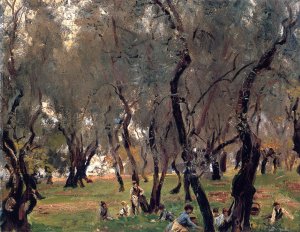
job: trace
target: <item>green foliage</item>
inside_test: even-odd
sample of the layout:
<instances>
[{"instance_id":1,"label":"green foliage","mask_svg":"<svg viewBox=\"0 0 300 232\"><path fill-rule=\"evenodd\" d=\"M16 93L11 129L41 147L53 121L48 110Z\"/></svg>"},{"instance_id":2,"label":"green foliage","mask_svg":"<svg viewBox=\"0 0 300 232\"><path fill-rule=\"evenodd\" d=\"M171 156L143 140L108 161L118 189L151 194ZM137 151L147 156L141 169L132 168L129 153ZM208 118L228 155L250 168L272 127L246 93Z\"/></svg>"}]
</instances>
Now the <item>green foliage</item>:
<instances>
[{"instance_id":1,"label":"green foliage","mask_svg":"<svg viewBox=\"0 0 300 232\"><path fill-rule=\"evenodd\" d=\"M53 133L53 132L48 136L47 140L47 144L44 145L53 150L57 150L58 149L63 145L65 144L65 140L64 136L60 133Z\"/></svg>"},{"instance_id":2,"label":"green foliage","mask_svg":"<svg viewBox=\"0 0 300 232\"><path fill-rule=\"evenodd\" d=\"M43 170L47 168L48 171L53 171L53 167L48 161L49 158L47 154L45 149L41 149L39 148L37 149L36 149L25 157L25 162L28 169L29 173L37 172L40 168L41 169Z\"/></svg>"}]
</instances>

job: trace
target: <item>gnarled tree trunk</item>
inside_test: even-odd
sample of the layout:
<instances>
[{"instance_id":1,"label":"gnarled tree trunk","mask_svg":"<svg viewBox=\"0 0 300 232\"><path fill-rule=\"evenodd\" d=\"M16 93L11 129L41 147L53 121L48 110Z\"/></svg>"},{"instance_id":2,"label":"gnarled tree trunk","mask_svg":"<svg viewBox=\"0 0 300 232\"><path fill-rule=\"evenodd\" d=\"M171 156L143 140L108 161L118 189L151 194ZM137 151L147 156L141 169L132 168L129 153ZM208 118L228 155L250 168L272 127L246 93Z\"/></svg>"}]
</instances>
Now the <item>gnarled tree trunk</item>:
<instances>
[{"instance_id":1,"label":"gnarled tree trunk","mask_svg":"<svg viewBox=\"0 0 300 232\"><path fill-rule=\"evenodd\" d=\"M178 132L179 142L182 148L182 158L186 164L186 169L184 175L185 185L189 187L189 182L190 183L196 196L203 218L204 226L204 231L214 231L213 218L208 200L203 189L199 182L198 178L191 164L193 157L190 145L187 137L184 123L180 106L180 100L178 94L178 86L180 77L191 62L191 59L188 53L188 49L182 50L182 55L180 61L179 61L175 70L174 75L170 83L171 95L173 114L177 129ZM188 192L186 192L186 200L189 200Z\"/></svg>"},{"instance_id":2,"label":"gnarled tree trunk","mask_svg":"<svg viewBox=\"0 0 300 232\"><path fill-rule=\"evenodd\" d=\"M86 176L86 171L89 165L91 160L96 153L98 146L98 135L96 131L96 139L87 146L85 151L83 147L83 142L82 135L80 140L77 135L76 131L71 132L69 136L66 131L60 124L57 129L62 132L66 140L70 155L70 160L69 175L66 181L65 187L72 187L74 188L78 186L78 182L80 185L80 187L84 187L83 179L88 183L93 182Z\"/></svg>"},{"instance_id":3,"label":"gnarled tree trunk","mask_svg":"<svg viewBox=\"0 0 300 232\"><path fill-rule=\"evenodd\" d=\"M286 41L291 29L296 23L289 19L284 21L285 23L282 37L278 38L267 51L263 54L258 62L248 75L244 81L241 89L239 92L237 107L236 112L238 122L237 129L240 139L242 142L242 148L241 152L242 166L238 174L234 177L232 185L232 195L234 198L234 202L231 214L232 231L247 231L251 230L250 225L250 213L253 200L253 196L256 190L254 186L255 177L260 157L260 148L261 142L251 130L249 125L247 116L252 87L255 81L257 76L260 72L269 68L273 60L278 45L283 45Z\"/></svg>"},{"instance_id":4,"label":"gnarled tree trunk","mask_svg":"<svg viewBox=\"0 0 300 232\"><path fill-rule=\"evenodd\" d=\"M190 180L192 187L197 198L198 203L203 216L204 228L205 231L214 232L213 218L208 200L199 182L198 178L193 171L194 167L191 167L191 162L193 158L191 147L188 140L181 109L180 104L180 99L178 93L178 87L180 78L185 70L189 66L191 62L191 58L187 46L187 42L183 35L184 33L183 25L180 16L172 2L173 1L167 0L170 11L158 0L154 1L162 10L164 12L170 16L173 15L174 21L171 16L169 19L172 24L176 23L176 29L179 33L184 47L181 51L181 55L176 67L171 81L170 82L170 87L172 106L172 111L176 126L178 134L179 142L181 146L182 152L181 156L185 163L186 163L185 180Z\"/></svg>"},{"instance_id":5,"label":"gnarled tree trunk","mask_svg":"<svg viewBox=\"0 0 300 232\"><path fill-rule=\"evenodd\" d=\"M115 89L115 91L118 96L124 107L125 112L125 116L122 122L122 127L123 131L122 135L123 143L126 153L131 165L132 173L132 180L137 182L139 185L139 178L137 164L133 155L131 151L131 145L129 132L128 128L132 118L132 113L129 105L122 92L123 89L120 83L118 83L117 87L113 86Z\"/></svg>"},{"instance_id":6,"label":"gnarled tree trunk","mask_svg":"<svg viewBox=\"0 0 300 232\"><path fill-rule=\"evenodd\" d=\"M176 164L176 156L171 164L172 169L175 171L177 178L177 186L170 191L170 194L175 194L179 193L180 189L182 184L180 171L177 169Z\"/></svg>"},{"instance_id":7,"label":"gnarled tree trunk","mask_svg":"<svg viewBox=\"0 0 300 232\"><path fill-rule=\"evenodd\" d=\"M1 226L1 231L22 231L26 232L31 231L30 225L28 221L27 215L31 213L37 203L36 196L37 189L34 180L28 172L25 162L25 156L34 149L33 143L35 138L34 125L41 112L41 92L40 95L40 107L32 116L29 122L29 129L31 134L29 138L22 147L22 148L18 150L10 136L9 128L13 127L12 122L15 115L16 108L19 106L20 101L23 96L23 91L21 90L15 99L8 117L8 120L3 131L2 138L2 144L3 150L9 162L6 167L11 175L6 187L10 189L7 197L2 202L2 206L4 218L3 224ZM28 204L27 208L24 206Z\"/></svg>"}]
</instances>

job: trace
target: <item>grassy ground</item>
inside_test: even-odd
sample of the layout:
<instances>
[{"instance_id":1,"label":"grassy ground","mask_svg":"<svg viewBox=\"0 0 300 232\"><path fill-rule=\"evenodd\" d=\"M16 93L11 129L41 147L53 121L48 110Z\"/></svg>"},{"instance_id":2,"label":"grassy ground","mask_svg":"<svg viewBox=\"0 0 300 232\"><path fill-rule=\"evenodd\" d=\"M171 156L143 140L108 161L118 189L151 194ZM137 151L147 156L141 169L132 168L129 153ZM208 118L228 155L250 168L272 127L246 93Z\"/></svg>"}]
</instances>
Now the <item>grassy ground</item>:
<instances>
[{"instance_id":1,"label":"grassy ground","mask_svg":"<svg viewBox=\"0 0 300 232\"><path fill-rule=\"evenodd\" d=\"M51 186L43 184L39 185L40 192L47 197L45 200L39 201L37 206L30 217L34 231L38 232L51 231L55 232L66 231L74 231L78 232L93 231L116 231L121 232L130 231L146 231L150 232L163 231L167 223L154 223L149 221L157 216L153 215L143 215L105 222L100 221L98 217L98 201L103 200L109 204L110 213L113 217L118 213L120 206L120 202L124 200L128 201L129 197L130 180L125 179L125 192L119 194L116 180L100 180L88 185L84 188L70 189L63 189L63 183L56 183ZM300 188L299 176L294 172L287 172L279 171L276 175L268 174L264 176L258 175L256 181L256 185L258 192L255 201L261 204L262 209L259 215L251 219L252 225L255 231L300 231ZM202 180L202 184L210 200L211 207L229 207L232 200L230 196L231 181L234 173L231 171L225 175L221 181L214 182L207 180ZM162 201L167 207L171 211L178 215L182 210L184 203L183 191L177 195L172 195L167 192L176 184L176 176L170 175L166 179L162 194ZM294 215L295 219L292 221L284 218L276 230L273 230L265 224L264 216L271 213L272 209L272 204L274 200L281 202L288 211ZM148 199L151 192L152 181L140 184L145 190ZM194 201L193 203L198 220L201 225L202 219L200 215L199 210Z\"/></svg>"}]
</instances>

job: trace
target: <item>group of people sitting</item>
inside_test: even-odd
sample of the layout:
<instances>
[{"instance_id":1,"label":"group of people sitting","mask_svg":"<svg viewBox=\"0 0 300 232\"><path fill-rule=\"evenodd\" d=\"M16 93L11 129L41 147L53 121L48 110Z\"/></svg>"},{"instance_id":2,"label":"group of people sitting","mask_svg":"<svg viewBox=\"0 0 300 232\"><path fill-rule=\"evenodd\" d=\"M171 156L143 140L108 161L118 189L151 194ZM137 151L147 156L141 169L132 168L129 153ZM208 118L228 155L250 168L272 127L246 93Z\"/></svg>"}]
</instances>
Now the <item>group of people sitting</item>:
<instances>
[{"instance_id":1,"label":"group of people sitting","mask_svg":"<svg viewBox=\"0 0 300 232\"><path fill-rule=\"evenodd\" d=\"M216 230L222 232L224 232L228 231L228 223L226 223L230 221L229 209L225 208L222 209L222 213L220 215L218 207L213 209L214 225ZM295 218L287 211L287 210L282 207L281 207L280 203L276 202L274 202L273 207L272 214L265 216L267 217L264 218L268 220L268 224L272 225L271 226L280 221L284 216L292 220Z\"/></svg>"},{"instance_id":2,"label":"group of people sitting","mask_svg":"<svg viewBox=\"0 0 300 232\"><path fill-rule=\"evenodd\" d=\"M110 215L107 203L103 201L101 201L100 204L100 218L103 220L113 220L114 218ZM130 215L130 208L126 201L122 201L121 204L121 208L118 215L120 217L126 217Z\"/></svg>"},{"instance_id":3,"label":"group of people sitting","mask_svg":"<svg viewBox=\"0 0 300 232\"><path fill-rule=\"evenodd\" d=\"M118 217L126 217L130 215L137 215L140 213L140 209L142 209L145 213L149 212L149 206L147 202L146 198L144 195L144 190L140 187L136 181L133 181L132 184L133 184L130 190L130 194L131 208L126 201L122 201L121 204L121 208L118 214ZM103 220L111 220L113 219L110 215L108 211L108 206L106 202L102 201L100 203L100 218Z\"/></svg>"},{"instance_id":4,"label":"group of people sitting","mask_svg":"<svg viewBox=\"0 0 300 232\"><path fill-rule=\"evenodd\" d=\"M197 225L196 219L197 219L195 215L193 213L193 206L189 204L185 205L184 210L184 212L180 214L178 218L175 219L175 218L174 214L167 210L163 204L162 203L159 207L158 214L158 219L156 220L152 220L152 222L161 221L165 221L169 222L169 223L165 231L168 232L187 232L191 230L196 230L201 228ZM108 208L108 205L103 201L101 201L100 204L100 218L103 220L111 220L115 219L109 214ZM130 216L132 212L133 212L128 204L124 201L122 201L121 204L121 209L120 209L118 214L118 218Z\"/></svg>"},{"instance_id":5,"label":"group of people sitting","mask_svg":"<svg viewBox=\"0 0 300 232\"><path fill-rule=\"evenodd\" d=\"M158 209L158 215L159 215L157 220L152 220L152 222L161 221L168 221L169 223L166 228L164 232L178 232L199 231L201 227L197 223L197 219L193 212L193 206L189 204L186 204L182 213L176 218L173 213L167 210L163 204L161 204ZM146 199L144 195L144 190L139 186L137 182L133 181L133 185L130 191L130 197L131 207L126 201L122 201L121 204L120 209L117 215L118 218L123 217L127 217L131 215L138 215L141 208L143 212L148 213L149 211L149 206ZM228 231L228 223L230 220L229 209L223 208L220 214L218 208L213 208L212 213L213 211L214 224L216 231L224 232ZM283 209L277 201L273 205L273 209L272 214L267 216L268 219L271 225L280 220L284 216L285 216L293 220L293 216L288 213L284 208ZM108 206L106 202L102 201L100 203L100 218L103 220L113 220L113 217L109 213Z\"/></svg>"},{"instance_id":6,"label":"group of people sitting","mask_svg":"<svg viewBox=\"0 0 300 232\"><path fill-rule=\"evenodd\" d=\"M223 232L227 231L226 226L226 222L228 221L229 217L229 210L226 208L224 208L223 207L221 215L219 212L219 209L217 208L213 208L214 225L217 231L221 231Z\"/></svg>"},{"instance_id":7,"label":"group of people sitting","mask_svg":"<svg viewBox=\"0 0 300 232\"><path fill-rule=\"evenodd\" d=\"M174 214L167 210L163 204L160 204L158 208L158 219L153 221L166 221L170 222L165 231L169 231L182 232L188 231L191 229L196 229L201 228L197 224L196 220L196 216L192 214L193 210L193 205L188 204L184 207L184 211L179 217L175 219ZM121 207L117 215L117 218L126 217L133 215L137 215L140 213L140 209L145 213L149 212L149 206L146 199L144 195L144 190L139 186L137 182L133 181L133 185L130 190L130 197L131 205L130 207L126 201L121 201ZM106 202L102 201L100 203L100 218L103 220L113 220L114 218L110 215L108 205Z\"/></svg>"}]
</instances>

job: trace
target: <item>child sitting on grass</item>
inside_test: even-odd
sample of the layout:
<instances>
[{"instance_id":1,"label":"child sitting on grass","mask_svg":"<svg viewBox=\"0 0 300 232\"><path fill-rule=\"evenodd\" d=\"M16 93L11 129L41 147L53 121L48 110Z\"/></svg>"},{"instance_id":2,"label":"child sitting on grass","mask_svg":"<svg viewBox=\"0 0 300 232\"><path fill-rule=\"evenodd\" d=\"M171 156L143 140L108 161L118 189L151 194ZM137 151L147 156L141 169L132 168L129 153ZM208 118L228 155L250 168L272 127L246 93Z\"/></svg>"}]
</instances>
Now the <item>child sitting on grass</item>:
<instances>
[{"instance_id":1,"label":"child sitting on grass","mask_svg":"<svg viewBox=\"0 0 300 232\"><path fill-rule=\"evenodd\" d=\"M107 204L103 201L101 201L100 204L100 218L103 220L113 220L113 218L109 215L108 208Z\"/></svg>"},{"instance_id":2,"label":"child sitting on grass","mask_svg":"<svg viewBox=\"0 0 300 232\"><path fill-rule=\"evenodd\" d=\"M127 203L126 201L122 201L121 203L122 207L119 212L119 216L122 217L126 217L130 215L130 207Z\"/></svg>"},{"instance_id":3,"label":"child sitting on grass","mask_svg":"<svg viewBox=\"0 0 300 232\"><path fill-rule=\"evenodd\" d=\"M171 212L167 211L164 205L162 204L160 204L158 214L159 212L159 219L157 220L162 221L166 221L173 222L175 218L174 219L174 215Z\"/></svg>"}]
</instances>

